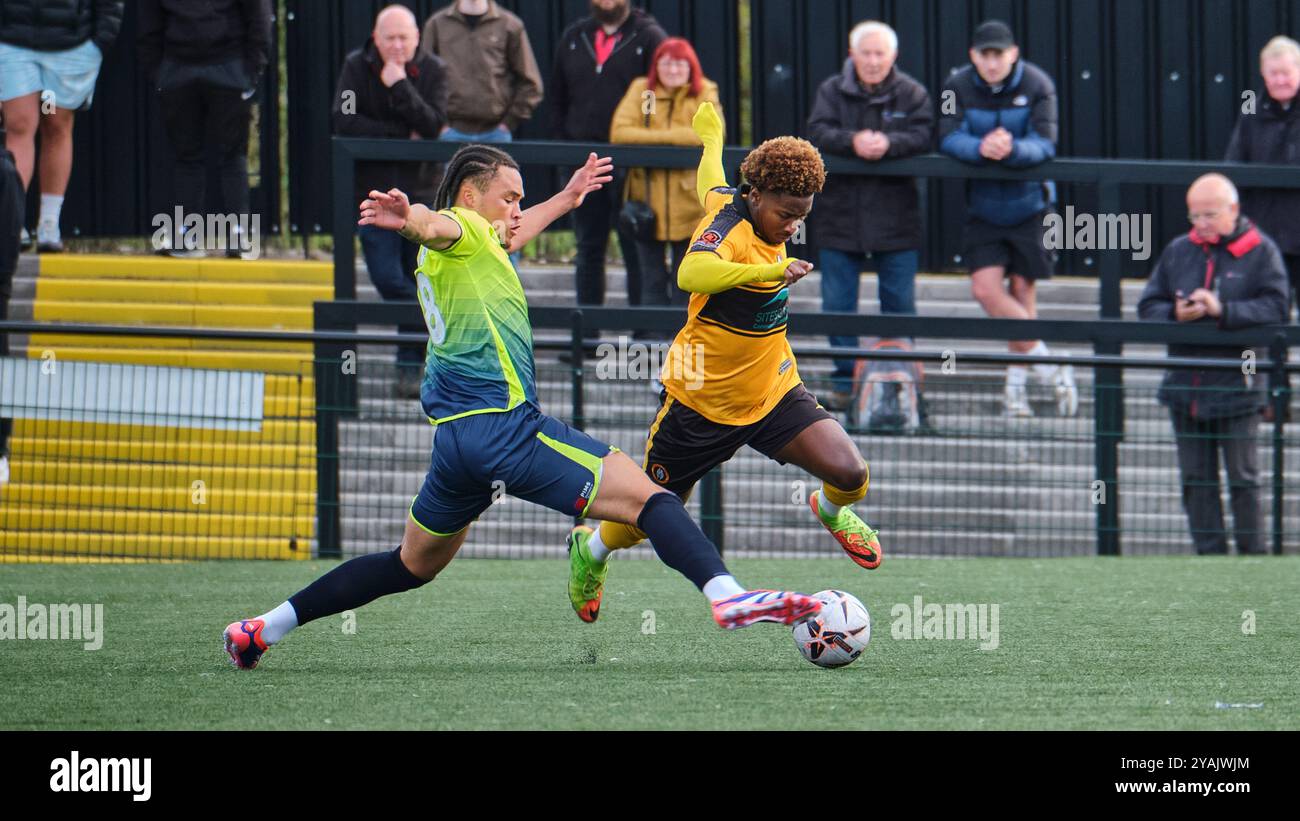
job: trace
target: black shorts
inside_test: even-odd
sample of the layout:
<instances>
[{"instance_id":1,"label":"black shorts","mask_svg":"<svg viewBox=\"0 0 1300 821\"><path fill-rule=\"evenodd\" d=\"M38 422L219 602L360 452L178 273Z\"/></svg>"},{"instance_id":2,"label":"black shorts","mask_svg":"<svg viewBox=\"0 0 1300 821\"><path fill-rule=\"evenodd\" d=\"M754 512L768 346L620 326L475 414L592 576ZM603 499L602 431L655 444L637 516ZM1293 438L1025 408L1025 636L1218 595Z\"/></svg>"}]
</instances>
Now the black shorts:
<instances>
[{"instance_id":1,"label":"black shorts","mask_svg":"<svg viewBox=\"0 0 1300 821\"><path fill-rule=\"evenodd\" d=\"M746 445L771 458L805 429L817 421L833 418L802 385L796 385L762 419L747 425L735 426L716 423L685 406L665 392L661 393L661 407L651 428L643 467L655 483L685 498L699 479L715 467L729 460L742 445Z\"/></svg>"},{"instance_id":2,"label":"black shorts","mask_svg":"<svg viewBox=\"0 0 1300 821\"><path fill-rule=\"evenodd\" d=\"M1033 281L1047 279L1052 276L1056 254L1045 246L1044 237L1046 229L1043 222L1046 212L1042 212L1015 226L997 226L976 217L969 217L965 226L963 248L963 260L970 272L992 266L1004 267L1008 274L1016 274Z\"/></svg>"}]
</instances>

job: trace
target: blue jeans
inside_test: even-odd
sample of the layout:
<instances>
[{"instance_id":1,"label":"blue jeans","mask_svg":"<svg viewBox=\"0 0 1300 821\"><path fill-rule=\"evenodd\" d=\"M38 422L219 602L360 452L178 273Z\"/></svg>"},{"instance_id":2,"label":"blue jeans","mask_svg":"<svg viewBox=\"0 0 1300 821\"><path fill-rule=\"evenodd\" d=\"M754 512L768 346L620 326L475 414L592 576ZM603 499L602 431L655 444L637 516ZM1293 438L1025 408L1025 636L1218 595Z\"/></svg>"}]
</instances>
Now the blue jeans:
<instances>
[{"instance_id":1,"label":"blue jeans","mask_svg":"<svg viewBox=\"0 0 1300 821\"><path fill-rule=\"evenodd\" d=\"M385 301L418 302L414 273L416 266L418 246L405 240L396 232L365 225L358 228L363 254L372 283ZM425 346L399 346L397 353L397 364L401 370L400 377L408 379L418 378L423 371L425 360ZM421 334L428 332L421 313L416 306L410 311L420 322L404 323L398 326L399 332Z\"/></svg>"},{"instance_id":2,"label":"blue jeans","mask_svg":"<svg viewBox=\"0 0 1300 821\"><path fill-rule=\"evenodd\" d=\"M867 267L867 255L822 248L818 256L821 272L822 306L824 311L857 313L860 289L860 272ZM917 249L889 252L873 252L871 256L876 264L881 312L885 314L916 314L914 287L919 255ZM855 359L835 359L831 385L835 391L851 392ZM831 336L829 341L832 347L857 347L859 339L853 336Z\"/></svg>"},{"instance_id":3,"label":"blue jeans","mask_svg":"<svg viewBox=\"0 0 1300 821\"><path fill-rule=\"evenodd\" d=\"M510 132L499 128L480 133L467 133L449 127L447 131L439 136L439 140L446 141L477 143L512 143L512 136Z\"/></svg>"}]
</instances>

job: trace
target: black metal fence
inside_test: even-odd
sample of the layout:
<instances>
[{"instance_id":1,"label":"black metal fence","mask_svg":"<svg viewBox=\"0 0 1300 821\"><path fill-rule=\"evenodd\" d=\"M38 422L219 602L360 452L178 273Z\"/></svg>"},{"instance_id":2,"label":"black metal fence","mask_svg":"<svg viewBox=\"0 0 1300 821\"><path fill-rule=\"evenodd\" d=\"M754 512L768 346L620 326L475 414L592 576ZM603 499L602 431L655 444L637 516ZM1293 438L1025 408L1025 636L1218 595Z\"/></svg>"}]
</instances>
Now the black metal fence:
<instances>
[{"instance_id":1,"label":"black metal fence","mask_svg":"<svg viewBox=\"0 0 1300 821\"><path fill-rule=\"evenodd\" d=\"M636 3L653 13L669 33L688 37L697 45L706 74L720 84L729 133L735 142L744 122L757 140L781 134L802 134L817 84L838 71L847 51L847 32L855 22L873 17L891 23L900 35L900 67L917 77L936 97L951 68L962 65L973 26L988 16L1011 22L1027 56L1055 78L1061 100L1061 155L1182 160L1220 158L1248 91L1258 95L1257 52L1273 34L1300 34L1300 6L1290 0L951 0L648 0ZM275 49L283 36L287 74L278 76L275 52L258 96L256 181L252 201L266 231L279 231L281 167L288 170L290 233L328 233L330 220L329 113L343 55L364 42L382 0L277 0ZM65 230L72 235L139 235L148 232L150 216L167 205L166 147L156 113L156 97L135 66L135 5L128 2L120 40L106 57L92 110L77 118L74 171L65 208ZM922 265L933 270L952 265L959 246L963 199L958 180L927 182L926 235ZM499 0L525 21L544 79L548 79L555 48L564 25L588 13L585 0ZM1169 236L1178 226L1179 193L1136 184L1123 192L1113 209L1093 200L1090 186L1074 192L1066 180L1061 197L1085 210L1155 214L1157 236ZM524 141L549 138L550 113L545 102L519 135ZM1073 273L1091 273L1096 255L1066 252L1062 267ZM536 196L553 191L553 174L530 168L525 182ZM445 0L406 0L422 23ZM742 44L740 20L748 15L750 39ZM286 107L287 135L280 123L281 93ZM742 45L751 51L748 66L741 67ZM746 122L741 120L741 104L752 106ZM34 222L36 192L29 202Z\"/></svg>"},{"instance_id":2,"label":"black metal fence","mask_svg":"<svg viewBox=\"0 0 1300 821\"><path fill-rule=\"evenodd\" d=\"M936 178L1019 180L1052 180L1077 183L1095 188L1099 215L1120 215L1124 186L1147 184L1169 187L1186 186L1205 173L1216 170L1227 175L1240 187L1300 188L1300 167L1251 164L1083 159L1056 159L1028 169L969 165L938 154L872 163L838 157L825 157L829 173ZM456 144L393 140L333 138L332 163L335 191L332 200L336 299L355 299L355 246L351 240L356 231L357 207L351 196L356 162L371 159L443 162L460 146ZM695 168L699 162L699 149L655 146L636 146L558 142L521 142L510 146L510 152L520 163L578 167L592 151L613 157L616 167ZM1096 252L1100 317L1121 317L1120 279L1135 272L1125 270L1124 256L1136 250L1131 247L1105 247ZM739 181L737 170L748 150L739 146L724 149L724 161L733 182ZM1154 232L1149 236L1152 265L1163 243ZM815 248L794 245L799 255L814 259ZM1126 231L1123 236L1131 246L1135 237ZM815 245L814 233L807 244ZM1181 206L1175 212L1185 214Z\"/></svg>"},{"instance_id":3,"label":"black metal fence","mask_svg":"<svg viewBox=\"0 0 1300 821\"><path fill-rule=\"evenodd\" d=\"M1260 540L1281 553L1284 535L1300 523L1293 513L1288 521L1286 501L1297 502L1284 465L1297 442L1283 422L1291 398L1283 372L1300 368L1286 363L1287 346L1300 344L1300 327L1278 327L1239 332L1151 323L945 319L942 332L947 339L1006 340L1030 337L1093 345L1094 355L1039 358L967 349L924 352L924 338L934 334L933 318L795 313L789 331L801 338L829 333L915 337L923 351L912 355L859 350L862 358L905 358L941 363L926 375L926 395L934 410L933 435L898 438L851 430L873 468L873 490L864 507L884 506L886 523L902 533L904 552L981 555L1119 554L1129 533L1140 534L1128 552L1178 552L1189 545L1181 521L1180 486L1169 419L1155 398L1158 371L1170 367L1242 368L1242 360L1181 360L1124 356L1124 344L1200 343L1270 350L1253 365L1270 383L1275 422L1260 433L1268 454L1268 533ZM404 515L363 491L404 479L413 493L423 456L432 434L421 427L407 440L397 423L411 408L383 395L391 376L382 371L360 379L342 369L353 343L388 343L393 337L369 336L317 346L317 363L337 363L332 380L317 369L321 436L337 426L338 478L321 474L320 488L339 487L338 501L322 496L319 514L322 551L368 549L391 540ZM632 330L667 331L680 325L682 315L672 310L532 308L531 321L539 333L538 394L545 410L636 455L643 451L645 431L658 405L653 371L607 361L617 352L646 347L627 336ZM748 454L713 474L691 500L707 533L721 547L760 554L801 554L819 549L816 535L788 530L802 513L781 503L815 489L809 476ZM1002 364L1014 362L1067 361L1080 371L1084 402L1077 418L1012 420L1001 416ZM548 544L538 536L539 522L564 518L521 503L485 517L483 537L489 555L547 555ZM402 306L337 302L316 304L317 327L342 332L397 324ZM826 363L835 350L799 345L802 376L814 392L826 388ZM1091 373L1122 373L1128 368L1148 375L1137 384L1101 379ZM582 341L585 328L606 332L606 342ZM576 364L562 365L553 353L567 349ZM323 444L319 454L324 469L333 450ZM383 431L379 450L366 430Z\"/></svg>"},{"instance_id":4,"label":"black metal fence","mask_svg":"<svg viewBox=\"0 0 1300 821\"><path fill-rule=\"evenodd\" d=\"M0 554L14 560L82 556L162 558L297 558L349 555L397 545L410 502L427 472L433 431L413 400L393 398L393 350L401 305L318 303L315 333L282 333L0 323L0 332L45 332L315 342L313 377L296 377L104 364L94 376L86 363L56 363L75 383L56 388L41 359L3 359L6 368L23 367L35 389L7 376L4 411L16 417L9 484L0 488ZM973 341L933 351L934 320L912 317L793 314L790 329L798 341L834 331L918 337L918 353L858 352L862 357L924 359L931 430L921 435L885 436L847 423L852 437L872 467L872 489L859 507L892 554L1041 556L1191 552L1171 419L1154 398L1159 372L1167 367L1242 367L1241 360L1197 361L1101 354L1047 358L1075 364L1083 400L1075 417L1056 417L1049 387L1033 388L1035 419L1006 419L1001 409L1002 363L1037 360L981 350L975 340L1004 340L1032 334L1056 343L1090 343L1094 349L1175 341L1271 347L1254 365L1270 383L1274 420L1255 431L1261 466L1259 541L1275 552L1295 552L1300 520L1300 430L1284 422L1291 397L1282 373L1286 348L1300 344L1300 329L1290 327L1228 333L1206 328L1148 323L944 320L943 338ZM632 340L629 330L671 331L683 318L671 310L536 308L539 397L544 410L638 457L657 404L653 344ZM714 542L734 556L834 556L837 549L804 507L816 479L744 450L701 483L688 506ZM465 556L561 556L569 518L503 495L475 526ZM829 347L797 343L802 379L815 394L827 386ZM1092 373L1113 369L1128 374L1118 385L1104 385ZM603 340L582 342L587 327L603 330ZM562 349L576 355L569 365L556 359Z\"/></svg>"}]
</instances>

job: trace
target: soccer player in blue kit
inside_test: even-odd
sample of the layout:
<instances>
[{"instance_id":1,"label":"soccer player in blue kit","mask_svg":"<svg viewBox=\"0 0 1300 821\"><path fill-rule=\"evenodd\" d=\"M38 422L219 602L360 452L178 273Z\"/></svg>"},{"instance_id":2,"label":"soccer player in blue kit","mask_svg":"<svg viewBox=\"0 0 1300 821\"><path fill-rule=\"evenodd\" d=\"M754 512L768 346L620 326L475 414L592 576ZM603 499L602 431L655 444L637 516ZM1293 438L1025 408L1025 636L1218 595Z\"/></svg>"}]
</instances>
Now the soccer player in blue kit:
<instances>
[{"instance_id":1,"label":"soccer player in blue kit","mask_svg":"<svg viewBox=\"0 0 1300 821\"><path fill-rule=\"evenodd\" d=\"M679 496L656 485L629 456L541 412L536 395L531 331L523 289L508 256L612 179L612 160L592 154L561 192L544 203L522 210L523 184L518 166L508 154L488 146L468 145L450 159L436 199L437 210L411 203L402 191L373 192L360 205L360 224L393 230L422 246L416 273L419 297L430 333L421 398L424 413L436 427L430 470L410 509L401 546L391 551L359 556L339 565L264 615L231 623L223 633L225 648L237 668L253 669L265 651L297 626L429 583L452 559L468 535L470 524L491 505L494 482L503 482L507 493L563 513L629 524L646 533L661 561L687 577L708 598L715 623L730 630L765 620L790 625L817 615L823 603L815 597L793 592L744 589L727 570L717 550L690 518ZM600 606L599 595L589 605L593 621Z\"/></svg>"}]
</instances>

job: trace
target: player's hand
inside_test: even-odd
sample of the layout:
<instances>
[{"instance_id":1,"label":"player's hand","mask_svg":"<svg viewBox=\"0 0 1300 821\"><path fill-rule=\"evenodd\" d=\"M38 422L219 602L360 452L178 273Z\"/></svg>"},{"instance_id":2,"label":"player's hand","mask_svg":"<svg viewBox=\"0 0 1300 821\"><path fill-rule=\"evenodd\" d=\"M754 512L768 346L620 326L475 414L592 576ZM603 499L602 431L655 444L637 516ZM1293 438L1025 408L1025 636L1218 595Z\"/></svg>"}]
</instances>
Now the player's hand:
<instances>
[{"instance_id":1,"label":"player's hand","mask_svg":"<svg viewBox=\"0 0 1300 821\"><path fill-rule=\"evenodd\" d=\"M599 158L596 153L592 152L583 166L576 170L563 191L575 199L571 208L576 208L581 205L587 194L600 189L603 185L612 181L613 162L611 157Z\"/></svg>"},{"instance_id":2,"label":"player's hand","mask_svg":"<svg viewBox=\"0 0 1300 821\"><path fill-rule=\"evenodd\" d=\"M813 270L814 266L811 262L795 259L791 259L785 269L783 281L784 285L789 286L800 280Z\"/></svg>"},{"instance_id":3,"label":"player's hand","mask_svg":"<svg viewBox=\"0 0 1300 821\"><path fill-rule=\"evenodd\" d=\"M705 146L722 145L724 137L724 125L711 102L705 102L700 105L692 120L692 127Z\"/></svg>"},{"instance_id":4,"label":"player's hand","mask_svg":"<svg viewBox=\"0 0 1300 821\"><path fill-rule=\"evenodd\" d=\"M398 189L394 188L385 193L373 190L369 193L368 198L359 204L360 218L357 225L371 225L388 230L399 231L404 228L410 213L410 203L407 195Z\"/></svg>"}]
</instances>

